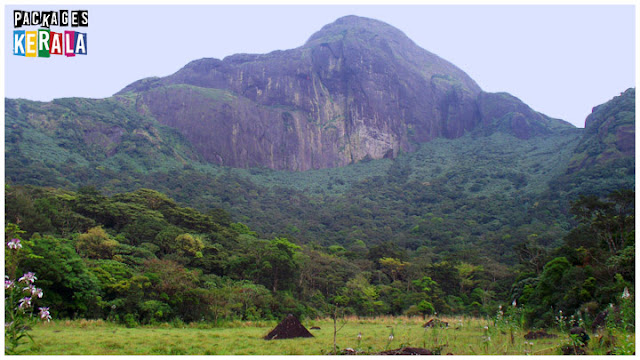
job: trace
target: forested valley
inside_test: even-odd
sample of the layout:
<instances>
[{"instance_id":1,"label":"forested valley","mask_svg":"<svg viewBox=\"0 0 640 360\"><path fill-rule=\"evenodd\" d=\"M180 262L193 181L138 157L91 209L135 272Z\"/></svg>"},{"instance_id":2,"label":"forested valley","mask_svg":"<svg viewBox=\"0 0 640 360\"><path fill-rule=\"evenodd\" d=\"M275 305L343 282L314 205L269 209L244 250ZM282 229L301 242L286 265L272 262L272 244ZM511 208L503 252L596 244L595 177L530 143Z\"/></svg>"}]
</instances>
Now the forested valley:
<instances>
[{"instance_id":1,"label":"forested valley","mask_svg":"<svg viewBox=\"0 0 640 360\"><path fill-rule=\"evenodd\" d=\"M32 186L6 185L6 239L21 238L24 249L20 266L37 274L47 297L42 300L57 318L109 319L131 325L178 321L208 321L218 323L234 319L278 319L289 313L302 317L325 317L337 306L349 313L364 316L387 314L428 315L435 313L494 316L499 305L508 305L514 301L523 306L529 326L543 326L553 323L558 311L591 320L608 304L617 304L625 288L632 289L635 280L634 213L634 192L630 190L615 191L604 197L582 196L570 205L577 224L555 247L542 246L536 234L531 234L514 248L518 261L513 264L503 264L482 255L481 245L468 244L463 254L436 251L427 245L411 249L389 242L368 246L362 242L324 247L314 243L300 244L283 237L265 238L242 223L233 221L225 210L211 210L205 213L180 205L162 193L146 189L106 196L90 186L76 192Z\"/></svg>"},{"instance_id":2,"label":"forested valley","mask_svg":"<svg viewBox=\"0 0 640 360\"><path fill-rule=\"evenodd\" d=\"M523 140L502 131L477 130L457 139L435 139L393 159L366 159L346 167L295 172L259 168L239 169L203 163L181 135L115 100L64 99L47 106L23 100L7 100L6 145L5 238L22 240L20 270L35 272L47 295L41 300L56 318L92 318L107 319L130 325L178 321L206 321L218 324L235 319L278 319L289 313L308 318L329 316L336 309L359 316L392 315L466 314L481 317L495 315L500 305L516 303L525 308L523 320L530 328L552 324L560 311L590 321L611 304L617 305L625 288L634 293L635 275L635 159L628 155L633 147L635 89L630 89L592 111L585 130L571 129ZM95 131L112 126L123 128L124 136L106 154ZM51 119L44 128L37 118Z\"/></svg>"}]
</instances>

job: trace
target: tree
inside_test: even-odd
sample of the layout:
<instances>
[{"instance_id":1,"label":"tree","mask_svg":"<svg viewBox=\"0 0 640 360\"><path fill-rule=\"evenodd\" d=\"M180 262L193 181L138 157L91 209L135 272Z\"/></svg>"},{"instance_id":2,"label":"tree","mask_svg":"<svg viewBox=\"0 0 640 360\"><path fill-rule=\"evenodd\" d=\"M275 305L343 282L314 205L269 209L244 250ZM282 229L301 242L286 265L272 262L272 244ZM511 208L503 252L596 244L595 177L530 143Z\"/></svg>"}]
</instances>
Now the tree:
<instances>
[{"instance_id":1,"label":"tree","mask_svg":"<svg viewBox=\"0 0 640 360\"><path fill-rule=\"evenodd\" d=\"M145 272L144 276L150 281L149 288L145 296L168 303L175 314L185 321L199 320L208 309L210 302L206 293L202 291L203 289L197 287L198 275L195 270L188 270L181 265L173 261L152 259L145 262L144 267Z\"/></svg>"},{"instance_id":2,"label":"tree","mask_svg":"<svg viewBox=\"0 0 640 360\"><path fill-rule=\"evenodd\" d=\"M275 294L282 283L292 279L298 268L298 262L296 256L297 251L301 249L300 247L290 242L285 238L280 238L276 237L266 246L265 251L264 261L267 268L270 268L272 290ZM288 285L293 285L291 281Z\"/></svg>"},{"instance_id":3,"label":"tree","mask_svg":"<svg viewBox=\"0 0 640 360\"><path fill-rule=\"evenodd\" d=\"M532 234L526 237L528 239L517 245L515 249L518 255L520 263L524 265L528 269L532 269L536 274L540 273L545 263L545 259L547 258L547 249L538 243L538 234Z\"/></svg>"},{"instance_id":4,"label":"tree","mask_svg":"<svg viewBox=\"0 0 640 360\"><path fill-rule=\"evenodd\" d=\"M78 235L75 246L78 253L85 257L92 259L111 259L113 255L113 250L118 246L118 242L111 239L104 229L100 226L89 229L86 233Z\"/></svg>"},{"instance_id":5,"label":"tree","mask_svg":"<svg viewBox=\"0 0 640 360\"><path fill-rule=\"evenodd\" d=\"M195 236L191 234L181 234L175 238L176 246L178 250L187 254L191 256L198 257L202 257L202 251L204 247L203 241L199 236Z\"/></svg>"},{"instance_id":6,"label":"tree","mask_svg":"<svg viewBox=\"0 0 640 360\"><path fill-rule=\"evenodd\" d=\"M412 283L423 292L424 299L420 301L417 305L418 310L423 314L423 318L426 318L426 315L429 314L435 313L435 309L432 303L432 295L437 292L438 284L434 281L429 276L425 276L418 280L414 280Z\"/></svg>"},{"instance_id":7,"label":"tree","mask_svg":"<svg viewBox=\"0 0 640 360\"><path fill-rule=\"evenodd\" d=\"M229 294L230 290L226 287L220 287L216 288L210 289L211 303L209 309L213 316L214 323L217 327L220 319L221 318L225 318L231 312L230 305L230 296Z\"/></svg>"},{"instance_id":8,"label":"tree","mask_svg":"<svg viewBox=\"0 0 640 360\"><path fill-rule=\"evenodd\" d=\"M98 306L101 290L94 274L88 270L83 260L76 252L70 240L62 239L47 235L41 236L35 233L30 239L33 244L31 248L35 256L24 259L21 265L37 274L43 289L48 295L42 300L46 305L56 309L57 314L68 317L80 316L90 318L94 318L100 315Z\"/></svg>"},{"instance_id":9,"label":"tree","mask_svg":"<svg viewBox=\"0 0 640 360\"><path fill-rule=\"evenodd\" d=\"M388 275L389 275L393 282L401 278L404 273L405 268L409 263L403 262L396 258L385 257L378 260L378 261L383 271Z\"/></svg>"},{"instance_id":10,"label":"tree","mask_svg":"<svg viewBox=\"0 0 640 360\"><path fill-rule=\"evenodd\" d=\"M344 314L344 307L349 301L348 297L342 296L337 296L333 298L333 310L332 314L333 326L333 355L337 355L337 333L346 325L346 321L343 316L343 322L339 328L338 327L337 321L339 310L342 309Z\"/></svg>"},{"instance_id":11,"label":"tree","mask_svg":"<svg viewBox=\"0 0 640 360\"><path fill-rule=\"evenodd\" d=\"M561 281L566 271L571 268L571 265L565 257L558 257L550 261L545 265L536 289L544 305L551 305L555 302L552 301L553 298L561 298L563 294L558 290L562 289L564 284Z\"/></svg>"},{"instance_id":12,"label":"tree","mask_svg":"<svg viewBox=\"0 0 640 360\"><path fill-rule=\"evenodd\" d=\"M478 282L476 275L484 270L483 266L477 265L473 265L468 263L462 262L456 266L461 280L460 283L460 289L461 293L465 293L468 290L472 289Z\"/></svg>"},{"instance_id":13,"label":"tree","mask_svg":"<svg viewBox=\"0 0 640 360\"><path fill-rule=\"evenodd\" d=\"M432 304L433 303L426 301L428 300L422 300L417 306L418 310L423 314L423 319L426 319L426 315L435 313L435 309Z\"/></svg>"},{"instance_id":14,"label":"tree","mask_svg":"<svg viewBox=\"0 0 640 360\"><path fill-rule=\"evenodd\" d=\"M607 247L611 254L615 254L625 246L625 241L629 236L630 232L634 230L635 223L634 208L635 192L632 190L624 189L610 193L607 198L610 201L604 201L595 196L580 196L580 199L571 204L571 211L579 221L589 227Z\"/></svg>"},{"instance_id":15,"label":"tree","mask_svg":"<svg viewBox=\"0 0 640 360\"><path fill-rule=\"evenodd\" d=\"M367 273L358 273L355 277L347 282L345 287L340 291L340 295L345 299L348 299L350 305L354 306L357 312L362 315L373 315L376 309L376 302L379 296L379 292L375 286L371 285L367 277Z\"/></svg>"}]
</instances>

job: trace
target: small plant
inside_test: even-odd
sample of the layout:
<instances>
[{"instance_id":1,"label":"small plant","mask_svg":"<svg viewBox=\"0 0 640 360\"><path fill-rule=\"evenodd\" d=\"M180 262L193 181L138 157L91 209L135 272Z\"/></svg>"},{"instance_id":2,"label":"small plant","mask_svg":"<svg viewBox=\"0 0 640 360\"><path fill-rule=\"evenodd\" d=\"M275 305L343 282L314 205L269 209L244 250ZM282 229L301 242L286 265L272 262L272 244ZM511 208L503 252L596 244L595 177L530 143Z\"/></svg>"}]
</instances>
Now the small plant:
<instances>
[{"instance_id":1,"label":"small plant","mask_svg":"<svg viewBox=\"0 0 640 360\"><path fill-rule=\"evenodd\" d=\"M494 325L496 329L503 333L509 332L510 336L510 341L513 346L515 343L515 332L523 328L524 317L523 314L524 312L522 306L518 307L516 300L513 300L512 304L504 309L502 305L500 305L494 321Z\"/></svg>"},{"instance_id":2,"label":"small plant","mask_svg":"<svg viewBox=\"0 0 640 360\"><path fill-rule=\"evenodd\" d=\"M564 315L562 310L558 310L558 314L555 318L555 321L556 325L561 333L566 333L567 329L567 322L568 318Z\"/></svg>"},{"instance_id":3,"label":"small plant","mask_svg":"<svg viewBox=\"0 0 640 360\"><path fill-rule=\"evenodd\" d=\"M617 320L616 322L619 328L628 331L635 331L635 306L634 295L630 293L628 288L625 287L618 304L620 312L616 315Z\"/></svg>"},{"instance_id":4,"label":"small plant","mask_svg":"<svg viewBox=\"0 0 640 360\"><path fill-rule=\"evenodd\" d=\"M619 355L635 355L635 342L632 336L628 334L624 337L620 337L620 343L613 348L612 354Z\"/></svg>"},{"instance_id":5,"label":"small plant","mask_svg":"<svg viewBox=\"0 0 640 360\"><path fill-rule=\"evenodd\" d=\"M524 344L524 354L527 355L532 354L533 350L534 343L532 342L525 341Z\"/></svg>"},{"instance_id":6,"label":"small plant","mask_svg":"<svg viewBox=\"0 0 640 360\"><path fill-rule=\"evenodd\" d=\"M388 342L386 346L387 349L389 349L392 342L394 338L393 328L392 326L388 326L391 330L390 335L388 337Z\"/></svg>"},{"instance_id":7,"label":"small plant","mask_svg":"<svg viewBox=\"0 0 640 360\"><path fill-rule=\"evenodd\" d=\"M489 354L489 346L491 343L491 337L489 332L489 328L488 326L484 326L483 331L482 342L484 353L485 354Z\"/></svg>"},{"instance_id":8,"label":"small plant","mask_svg":"<svg viewBox=\"0 0 640 360\"><path fill-rule=\"evenodd\" d=\"M577 349L584 346L585 345L581 338L579 334L571 334L570 337L570 343L573 348L576 349L576 353L577 353Z\"/></svg>"},{"instance_id":9,"label":"small plant","mask_svg":"<svg viewBox=\"0 0 640 360\"><path fill-rule=\"evenodd\" d=\"M28 272L15 281L18 264L18 253L22 248L21 240L17 238L13 238L6 244L9 249L6 255L6 270L9 275L5 275L5 354L10 355L16 355L22 352L19 348L23 343L25 338L28 338L33 344L33 340L28 331L32 328L29 325L33 323L34 304L36 300L43 297L43 290L34 286L37 279L34 273ZM50 312L48 307L40 307L38 315L41 320L51 321L51 317Z\"/></svg>"}]
</instances>

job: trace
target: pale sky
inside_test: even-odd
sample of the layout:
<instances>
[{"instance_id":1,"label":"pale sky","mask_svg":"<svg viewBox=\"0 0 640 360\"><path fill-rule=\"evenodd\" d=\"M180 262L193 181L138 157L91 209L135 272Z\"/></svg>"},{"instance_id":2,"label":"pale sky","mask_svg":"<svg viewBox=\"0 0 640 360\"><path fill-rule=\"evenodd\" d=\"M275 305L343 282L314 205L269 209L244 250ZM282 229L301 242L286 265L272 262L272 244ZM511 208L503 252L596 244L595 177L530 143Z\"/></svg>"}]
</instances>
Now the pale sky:
<instances>
[{"instance_id":1,"label":"pale sky","mask_svg":"<svg viewBox=\"0 0 640 360\"><path fill-rule=\"evenodd\" d=\"M423 48L453 63L472 77L483 90L490 92L506 91L521 99L535 110L582 127L593 106L603 103L635 84L635 10L633 5L530 5L260 5L209 5L187 6L152 5L130 6L8 6L4 8L5 97L46 101L62 97L104 98L112 95L130 83L145 77L170 75L193 60L205 57L223 58L236 53L264 53L298 47L323 26L345 15L356 15L378 19L398 28ZM28 10L89 10L89 27L78 31L87 32L88 55L75 57L29 58L12 55L13 9ZM72 29L53 26L52 31Z\"/></svg>"}]
</instances>

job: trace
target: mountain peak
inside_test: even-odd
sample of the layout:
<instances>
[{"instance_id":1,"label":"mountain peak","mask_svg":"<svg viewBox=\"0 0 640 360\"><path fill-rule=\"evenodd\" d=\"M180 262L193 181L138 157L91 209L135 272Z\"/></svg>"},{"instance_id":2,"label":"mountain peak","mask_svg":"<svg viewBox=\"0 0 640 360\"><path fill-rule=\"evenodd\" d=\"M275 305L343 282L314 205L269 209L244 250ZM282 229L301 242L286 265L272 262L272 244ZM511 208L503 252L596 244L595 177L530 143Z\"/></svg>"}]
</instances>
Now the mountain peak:
<instances>
[{"instance_id":1,"label":"mountain peak","mask_svg":"<svg viewBox=\"0 0 640 360\"><path fill-rule=\"evenodd\" d=\"M382 21L374 19L352 15L339 18L333 22L324 26L310 37L302 49L316 49L320 47L328 47L333 55L341 54L343 57L359 59L360 63L366 62L368 57L370 62L386 68L393 73L401 68L412 72L411 77L423 78L428 82L433 81L432 77L446 78L451 84L455 83L459 85L471 94L476 95L480 93L481 89L466 73L454 65L418 45L399 29Z\"/></svg>"},{"instance_id":2,"label":"mountain peak","mask_svg":"<svg viewBox=\"0 0 640 360\"><path fill-rule=\"evenodd\" d=\"M346 35L352 35L366 40L381 36L388 38L394 38L398 40L411 41L402 31L384 22L369 18L352 15L348 15L340 18L332 23L326 25L311 36L305 45L311 45L326 42L332 42L343 39Z\"/></svg>"},{"instance_id":3,"label":"mountain peak","mask_svg":"<svg viewBox=\"0 0 640 360\"><path fill-rule=\"evenodd\" d=\"M484 94L476 82L455 65L420 47L400 30L382 21L352 15L342 17L320 29L303 45L297 48L261 54L235 54L222 59L204 59L193 61L174 74L164 78L143 80L126 87L120 94L136 94L136 103L162 124L178 129L206 161L236 167L264 166L276 169L303 170L344 166L366 158L377 159L397 156L400 151L413 151L418 144L440 137L457 138L479 127L486 128L486 132L503 131L524 139L553 132L557 123L535 112L518 100L504 95Z\"/></svg>"}]
</instances>

